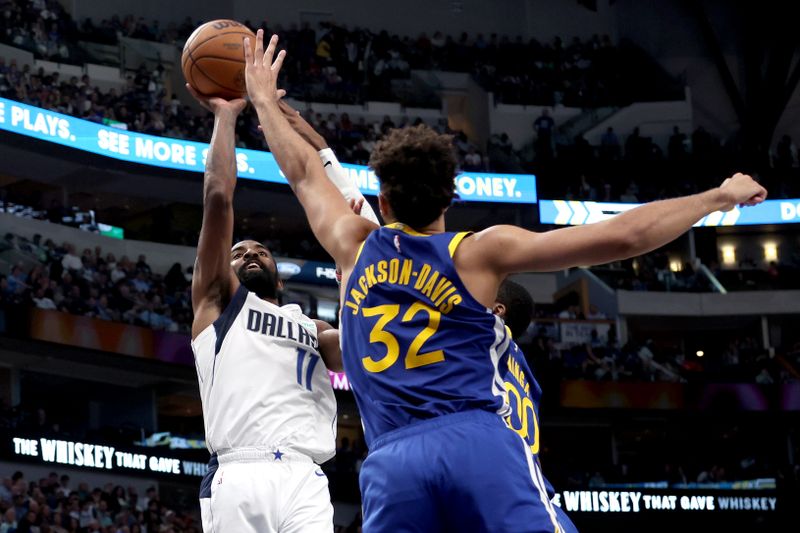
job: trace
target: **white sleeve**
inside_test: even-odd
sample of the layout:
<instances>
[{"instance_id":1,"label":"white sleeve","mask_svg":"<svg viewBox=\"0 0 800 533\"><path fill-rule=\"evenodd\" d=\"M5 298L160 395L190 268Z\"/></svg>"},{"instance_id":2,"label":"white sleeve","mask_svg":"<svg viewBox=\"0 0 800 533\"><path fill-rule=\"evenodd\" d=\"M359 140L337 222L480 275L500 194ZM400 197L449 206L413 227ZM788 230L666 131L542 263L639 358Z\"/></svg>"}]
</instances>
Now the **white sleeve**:
<instances>
[{"instance_id":1,"label":"white sleeve","mask_svg":"<svg viewBox=\"0 0 800 533\"><path fill-rule=\"evenodd\" d=\"M340 164L334 153L329 147L318 152L323 164L327 175L330 180L342 194L346 200L361 199L364 197L350 177L349 173ZM360 215L375 224L381 225L374 211L368 202L364 201Z\"/></svg>"}]
</instances>

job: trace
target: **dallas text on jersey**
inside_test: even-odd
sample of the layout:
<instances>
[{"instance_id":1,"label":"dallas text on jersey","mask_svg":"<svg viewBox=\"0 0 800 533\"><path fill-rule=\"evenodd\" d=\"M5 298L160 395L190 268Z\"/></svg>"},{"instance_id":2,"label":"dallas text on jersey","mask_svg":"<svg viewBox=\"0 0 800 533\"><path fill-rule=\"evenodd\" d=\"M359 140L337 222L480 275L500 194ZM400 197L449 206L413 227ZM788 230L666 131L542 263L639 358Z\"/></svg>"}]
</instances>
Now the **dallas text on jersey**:
<instances>
[{"instance_id":1,"label":"dallas text on jersey","mask_svg":"<svg viewBox=\"0 0 800 533\"><path fill-rule=\"evenodd\" d=\"M385 283L407 286L413 284L413 288L417 290L433 304L442 314L448 314L456 305L460 304L463 300L456 287L448 278L442 275L427 263L423 263L419 269L411 258L402 260L395 258L390 260L382 260L366 266L356 280L355 284L358 288L352 287L344 304L352 310L353 316L358 314L361 302L365 299L370 289L376 285ZM358 275L354 271L353 276Z\"/></svg>"},{"instance_id":2,"label":"dallas text on jersey","mask_svg":"<svg viewBox=\"0 0 800 533\"><path fill-rule=\"evenodd\" d=\"M259 310L250 308L248 309L247 328L249 331L259 333L263 335L288 339L307 346L316 351L318 348L318 342L317 337L313 335L300 325L289 320L285 320L284 317Z\"/></svg>"}]
</instances>

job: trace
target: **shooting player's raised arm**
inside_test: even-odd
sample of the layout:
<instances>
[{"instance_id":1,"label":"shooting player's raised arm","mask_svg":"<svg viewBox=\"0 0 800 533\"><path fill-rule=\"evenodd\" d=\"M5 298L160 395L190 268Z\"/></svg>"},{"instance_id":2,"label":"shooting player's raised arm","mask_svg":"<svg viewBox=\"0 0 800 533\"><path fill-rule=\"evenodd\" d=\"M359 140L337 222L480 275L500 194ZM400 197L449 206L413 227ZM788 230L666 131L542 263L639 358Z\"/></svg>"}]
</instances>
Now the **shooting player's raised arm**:
<instances>
[{"instance_id":1,"label":"shooting player's raised arm","mask_svg":"<svg viewBox=\"0 0 800 533\"><path fill-rule=\"evenodd\" d=\"M242 99L227 101L220 98L204 98L187 85L190 92L205 108L214 113L214 126L210 147L207 154L203 188L203 216L192 283L192 304L194 315L192 329L193 339L219 317L239 283L230 266L230 252L233 234L233 199L236 180L235 139L235 126L237 117L247 103Z\"/></svg>"}]
</instances>

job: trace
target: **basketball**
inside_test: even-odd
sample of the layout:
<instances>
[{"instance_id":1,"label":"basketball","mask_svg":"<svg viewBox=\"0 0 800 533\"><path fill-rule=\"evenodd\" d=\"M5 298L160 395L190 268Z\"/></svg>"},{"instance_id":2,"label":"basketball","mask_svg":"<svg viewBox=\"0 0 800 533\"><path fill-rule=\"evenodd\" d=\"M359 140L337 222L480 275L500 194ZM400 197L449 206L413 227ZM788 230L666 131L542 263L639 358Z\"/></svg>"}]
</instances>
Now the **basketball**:
<instances>
[{"instance_id":1,"label":"basketball","mask_svg":"<svg viewBox=\"0 0 800 533\"><path fill-rule=\"evenodd\" d=\"M243 97L246 92L245 83L243 41L244 37L250 37L251 47L255 47L255 34L243 24L232 20L221 19L208 22L200 26L189 36L183 49L181 63L185 78L192 87L204 96L213 96L230 99Z\"/></svg>"}]
</instances>

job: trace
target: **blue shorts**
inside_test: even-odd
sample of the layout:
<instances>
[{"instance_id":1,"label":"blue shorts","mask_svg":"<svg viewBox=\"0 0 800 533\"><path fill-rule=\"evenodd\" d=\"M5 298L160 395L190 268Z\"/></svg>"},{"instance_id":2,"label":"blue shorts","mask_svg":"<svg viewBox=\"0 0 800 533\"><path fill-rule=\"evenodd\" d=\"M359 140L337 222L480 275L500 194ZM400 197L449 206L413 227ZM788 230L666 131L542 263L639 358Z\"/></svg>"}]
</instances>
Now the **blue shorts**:
<instances>
[{"instance_id":1,"label":"blue shorts","mask_svg":"<svg viewBox=\"0 0 800 533\"><path fill-rule=\"evenodd\" d=\"M566 513L561 507L554 505L553 507L556 513L556 516L562 533L578 533L578 529Z\"/></svg>"},{"instance_id":2,"label":"blue shorts","mask_svg":"<svg viewBox=\"0 0 800 533\"><path fill-rule=\"evenodd\" d=\"M548 533L560 532L554 508L546 494L542 474L521 437L507 427L498 415L483 411L468 411L425 420L383 435L374 441L360 472L363 512L363 533L447 532Z\"/></svg>"}]
</instances>

